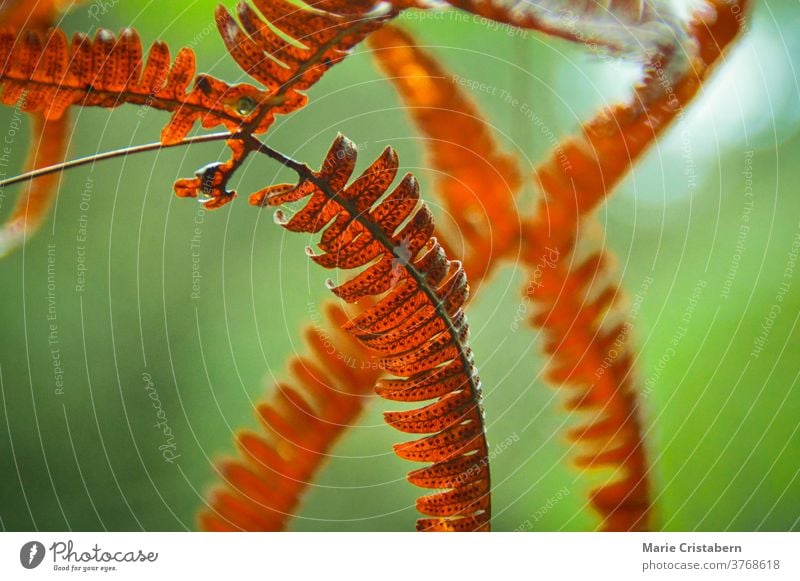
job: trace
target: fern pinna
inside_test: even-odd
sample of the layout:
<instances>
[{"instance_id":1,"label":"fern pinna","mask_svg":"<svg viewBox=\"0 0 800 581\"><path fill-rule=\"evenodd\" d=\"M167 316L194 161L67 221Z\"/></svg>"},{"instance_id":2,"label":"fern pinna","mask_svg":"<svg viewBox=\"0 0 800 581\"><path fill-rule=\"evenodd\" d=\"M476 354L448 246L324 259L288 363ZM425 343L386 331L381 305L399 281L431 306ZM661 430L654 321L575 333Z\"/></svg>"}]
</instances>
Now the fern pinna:
<instances>
[{"instance_id":1,"label":"fern pinna","mask_svg":"<svg viewBox=\"0 0 800 581\"><path fill-rule=\"evenodd\" d=\"M182 49L172 63L167 45L157 41L151 48L145 65L139 35L128 28L117 37L107 30L99 30L93 39L84 34L78 33L69 42L61 29L53 29L45 35L30 32L19 37L15 31L3 31L0 35L0 57L4 64L0 75L3 85L2 102L11 106L20 101L22 110L42 112L48 120L59 119L70 106L97 106L107 108L133 103L173 112L173 118L161 134L163 143L179 141L188 133L194 121L201 118L205 127L224 125L231 129L237 129L246 117L236 107L240 99L256 94L255 88L244 86L235 87L201 76L191 93L186 90L195 77L195 54L189 49Z\"/></svg>"},{"instance_id":2,"label":"fern pinna","mask_svg":"<svg viewBox=\"0 0 800 581\"><path fill-rule=\"evenodd\" d=\"M216 21L225 45L234 58L262 87L245 84L230 85L210 75L196 75L196 59L192 49L182 48L172 63L167 45L160 41L153 44L145 62L140 37L134 30L126 29L117 36L101 28L92 39L85 34L76 34L70 42L59 28L46 33L8 29L0 31L0 81L3 87L2 102L10 106L20 102L22 110L42 113L47 120L58 120L72 105L111 108L128 103L172 112L172 118L162 131L161 142L166 145L181 142L198 120L204 128L223 126L231 132L251 135L266 132L277 114L287 114L305 105L307 99L303 92L320 79L329 68L344 58L350 49L395 12L388 10L366 14L353 12L353 7L343 0L324 3L327 11L299 7L283 0L257 0L255 4L266 20L245 2L239 4L240 27L224 7L217 8ZM212 164L201 170L195 178L178 180L175 185L176 194L185 197L201 197L207 208L217 208L232 200L236 194L226 189L227 182L249 153L234 140L229 140L233 154L229 162ZM303 43L302 49L286 37Z\"/></svg>"},{"instance_id":3,"label":"fern pinna","mask_svg":"<svg viewBox=\"0 0 800 581\"><path fill-rule=\"evenodd\" d=\"M237 11L241 26L223 6L217 7L216 20L219 31L228 50L239 65L266 89L258 98L237 99L237 105L247 116L239 130L246 135L263 133L270 127L276 114L287 114L304 106L308 99L303 92L319 80L329 68L346 57L350 50L395 13L390 10L375 12L371 10L355 11L357 7L343 0L335 0L323 3L325 10L299 7L285 0L253 0L264 19L246 2L239 3ZM229 179L251 152L231 142L233 156L228 162L211 164L198 171L195 178L179 180L175 185L176 193L182 197L199 197L209 207L219 207L234 199L236 194L226 188Z\"/></svg>"},{"instance_id":4,"label":"fern pinna","mask_svg":"<svg viewBox=\"0 0 800 581\"><path fill-rule=\"evenodd\" d=\"M278 209L275 219L290 231L320 234L320 255L309 250L310 259L326 268L365 269L337 286L330 282L332 292L349 303L380 296L378 302L347 323L344 328L381 356L380 367L400 379L381 380L375 389L386 399L409 402L436 401L416 410L386 413L386 421L400 431L431 436L394 446L396 454L406 459L434 464L409 474L409 480L418 486L445 490L418 499L417 510L432 517L418 520L419 531L463 531L488 530L490 517L490 479L481 400L481 386L467 342L469 330L462 307L468 295L468 286L461 262L448 260L433 233L433 219L425 204L420 204L417 180L409 174L388 194L398 172L398 159L390 147L349 186L355 166L357 147L341 135L333 144L319 173L297 165L301 183L271 186L253 195L251 202L261 206L278 206L308 198L305 206L288 218Z\"/></svg>"}]
</instances>

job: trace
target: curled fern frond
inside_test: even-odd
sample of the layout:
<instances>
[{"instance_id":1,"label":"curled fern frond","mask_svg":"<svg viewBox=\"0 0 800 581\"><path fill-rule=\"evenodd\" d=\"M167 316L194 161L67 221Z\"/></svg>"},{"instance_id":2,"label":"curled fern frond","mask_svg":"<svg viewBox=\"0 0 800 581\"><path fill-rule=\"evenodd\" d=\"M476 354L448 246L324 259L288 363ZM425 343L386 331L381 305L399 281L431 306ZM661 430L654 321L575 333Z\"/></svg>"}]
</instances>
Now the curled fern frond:
<instances>
[{"instance_id":1,"label":"curled fern frond","mask_svg":"<svg viewBox=\"0 0 800 581\"><path fill-rule=\"evenodd\" d=\"M423 438L394 446L396 454L405 459L434 464L409 474L409 480L418 486L442 490L417 500L417 509L430 517L418 520L418 530L476 531L490 529L490 479L481 400L481 386L467 342L468 326L462 307L469 292L462 264L448 260L443 249L433 236L433 219L427 207L420 203L418 185L413 176L407 174L390 193L399 166L395 152L389 148L358 178L348 185L355 167L357 147L343 136L336 138L319 173L300 168L301 183L271 186L253 195L252 203L261 206L277 206L305 200L305 205L290 217L276 210L276 220L290 231L320 234L319 255L309 250L310 259L324 267L361 271L337 285L329 283L332 292L349 303L378 296L378 301L345 325L345 329L381 356L380 367L398 378L379 381L376 389L383 398L406 402L436 401L416 410L386 413L386 422L404 433L430 434Z\"/></svg>"},{"instance_id":2,"label":"curled fern frond","mask_svg":"<svg viewBox=\"0 0 800 581\"><path fill-rule=\"evenodd\" d=\"M511 257L520 244L520 220L515 199L523 181L516 158L501 151L493 128L451 75L427 52L419 47L409 32L389 24L371 35L368 42L379 65L396 88L416 126L428 138L425 143L432 168L437 172L435 193L441 198L458 231L448 236L448 250L465 245L457 255L463 256L464 267L471 282L487 277L501 259Z\"/></svg>"},{"instance_id":3,"label":"curled fern frond","mask_svg":"<svg viewBox=\"0 0 800 581\"><path fill-rule=\"evenodd\" d=\"M517 188L522 180L514 160L499 151L492 128L457 85L453 90L446 90L452 83L443 78L446 73L436 74L441 69L432 58L418 48L407 47L408 59L425 66L425 72L433 78L428 79L417 73L412 80L396 71L401 41L410 46L411 38L405 33L388 24L367 37L374 50L380 47L378 58L400 90L403 98L411 107L415 120L431 138L427 143L430 147L433 163L448 176L439 181L439 189L456 221L472 242L470 250L466 253L464 268L472 285L489 275L497 264L500 242L518 235L518 228L509 236L504 235L512 229L506 227L505 210L515 211L512 190ZM359 392L370 392L378 378L370 366L348 369L348 382ZM492 228L493 238L489 238L472 224L464 207L471 209L480 208L496 217L496 225ZM430 83L436 83L441 99L437 107L423 108L417 117L416 105L426 100L423 91ZM462 134L473 137L464 151L451 142L439 147L440 140L458 141L457 133L448 129L451 125ZM319 373L325 375L337 374L335 360L329 369L324 358L316 357ZM365 2L360 9L353 2L353 12L361 13L376 2ZM281 527L286 527L287 519L280 523ZM317 2L314 6L322 8L322 2ZM388 42L392 39L398 40L397 44ZM411 83L416 80L418 84L412 87ZM298 495L304 491L292 491Z\"/></svg>"},{"instance_id":4,"label":"curled fern frond","mask_svg":"<svg viewBox=\"0 0 800 581\"><path fill-rule=\"evenodd\" d=\"M285 531L288 522L296 513L303 496L330 455L341 434L357 421L381 372L376 367L361 365L372 354L341 328L349 319L343 308L330 305L323 312L330 324L324 327L307 327L304 337L311 352L307 355L294 357L289 364L294 382L281 383L255 408L263 427L263 433L248 430L238 433L236 439L241 458L222 461L218 469L226 485L212 491L208 505L199 515L199 528L208 531Z\"/></svg>"}]
</instances>

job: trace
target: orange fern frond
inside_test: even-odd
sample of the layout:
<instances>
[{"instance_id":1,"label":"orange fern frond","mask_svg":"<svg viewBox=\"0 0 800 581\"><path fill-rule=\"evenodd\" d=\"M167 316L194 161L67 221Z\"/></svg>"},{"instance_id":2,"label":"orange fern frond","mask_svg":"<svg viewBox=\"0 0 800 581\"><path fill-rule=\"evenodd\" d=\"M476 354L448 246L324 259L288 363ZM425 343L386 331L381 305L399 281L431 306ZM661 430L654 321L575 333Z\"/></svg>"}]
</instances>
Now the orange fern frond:
<instances>
[{"instance_id":1,"label":"orange fern frond","mask_svg":"<svg viewBox=\"0 0 800 581\"><path fill-rule=\"evenodd\" d=\"M516 199L522 180L516 158L501 151L492 127L482 115L477 106L434 58L419 47L410 33L393 26L385 26L370 36L368 42L379 65L397 89L417 127L428 138L425 143L432 168L437 171L436 192L459 230L448 239L447 249L465 246L459 254L463 257L464 267L471 281L484 278L502 258L509 258L520 245L520 225Z\"/></svg>"},{"instance_id":2,"label":"orange fern frond","mask_svg":"<svg viewBox=\"0 0 800 581\"><path fill-rule=\"evenodd\" d=\"M294 357L289 364L295 384L281 383L255 409L264 429L264 434L248 431L239 432L236 439L242 458L220 462L219 471L226 485L212 491L208 506L199 515L199 528L208 531L282 531L296 513L301 499L330 455L341 434L358 419L381 372L376 367L358 364L370 358L371 353L341 328L349 319L342 308L330 304L323 313L330 324L325 327L310 327L304 332L310 355Z\"/></svg>"},{"instance_id":3,"label":"orange fern frond","mask_svg":"<svg viewBox=\"0 0 800 581\"><path fill-rule=\"evenodd\" d=\"M589 413L592 417L588 424L570 431L569 436L582 450L576 460L578 467L594 469L607 468L611 470L609 482L594 489L590 495L591 504L602 517L602 529L614 531L648 530L651 509L649 476L634 383L633 354L630 347L630 322L619 320L625 295L611 280L607 255L599 250L571 270L568 261L554 256L552 262L537 270L529 288L535 289L534 297L538 310L532 322L543 329L544 352L551 356L547 377L554 385L570 390L568 409Z\"/></svg>"},{"instance_id":4,"label":"orange fern frond","mask_svg":"<svg viewBox=\"0 0 800 581\"><path fill-rule=\"evenodd\" d=\"M498 226L506 232L504 215L500 208L507 209L513 198L511 190L516 189L521 181L520 173L510 156L498 153L491 127L480 116L478 111L462 92L456 88L456 95L439 104L455 110L448 121L462 123L461 130L466 135L475 135L476 139L465 147L469 151L463 152L450 142L451 155L445 155L447 148L438 148L439 140L448 139L454 142L458 137L452 133L444 135L448 120L438 118L439 113L447 118L448 112L443 109L431 110L429 116L419 119L418 123L425 123L430 117L431 123L426 123L434 150L434 163L441 163L437 167L448 174L439 184L446 200L453 200L447 207L466 232L468 223L457 196L471 196L473 201L469 208L479 208L483 203L483 211L489 211L496 215ZM472 285L490 274L497 262L491 258L497 258L499 239L508 240L506 236L496 236L497 241L486 240L484 233L472 228L473 249L468 253L464 268ZM348 379L352 388L360 393L370 392L378 378L368 365L365 369L355 368L348 370ZM367 41L379 44L392 55L395 51L395 47L383 44L386 30L391 38L396 34L406 36L402 32L388 25L371 34ZM411 92L429 85L413 88L403 79L399 79L400 89L407 89L411 94L402 93L407 102L412 103L424 98L423 94L416 95ZM491 171L483 176L483 185L478 187L479 172L469 169L475 167L486 169L484 165L491 165ZM428 75L435 69L436 64L419 49L410 49L421 55L429 65ZM320 373L335 373L334 369L326 370L325 359L318 358ZM503 191L507 192L504 204L498 199ZM303 490L293 490L293 494L301 495ZM392 63L395 59L388 57L386 63ZM475 201L473 196L480 196L480 201ZM445 154L435 155L443 149ZM509 236L519 236L517 227L515 234ZM287 525L285 519L280 525ZM315 3L320 8L322 3Z\"/></svg>"},{"instance_id":5,"label":"orange fern frond","mask_svg":"<svg viewBox=\"0 0 800 581\"><path fill-rule=\"evenodd\" d=\"M322 254L309 253L312 260L325 268L362 269L337 286L330 282L332 292L349 303L380 296L378 302L347 323L344 328L380 356L380 367L400 379L379 380L376 390L384 398L406 402L437 401L415 410L386 413L386 422L403 432L429 435L421 439L394 446L399 457L433 465L409 473L409 480L418 486L445 490L418 499L417 509L430 517L418 520L418 530L467 531L489 530L490 508L488 450L484 431L480 381L467 345L468 327L462 307L469 291L462 264L448 260L441 246L432 235L434 227L431 214L425 205L420 203L417 183L409 174L387 195L399 169L396 155L390 147L357 179L348 185L356 164L356 145L340 135L333 144L319 173L300 166L301 183L270 186L254 195L251 202L260 206L278 206L308 198L304 207L288 218L281 210L276 211L276 220L291 232L321 233L318 245Z\"/></svg>"},{"instance_id":6,"label":"orange fern frond","mask_svg":"<svg viewBox=\"0 0 800 581\"><path fill-rule=\"evenodd\" d=\"M285 0L252 0L261 15L246 2L241 2L237 9L239 24L224 6L217 6L216 22L226 48L242 69L264 87L269 97L269 107L260 107L250 123L251 133L262 133L272 124L275 114L284 114L297 110L306 104L307 98L304 92L320 79L328 69L345 58L367 35L393 16L393 12L352 12L355 6L343 0L326 2L324 10L302 7Z\"/></svg>"},{"instance_id":7,"label":"orange fern frond","mask_svg":"<svg viewBox=\"0 0 800 581\"><path fill-rule=\"evenodd\" d=\"M0 259L18 247L39 228L57 193L58 176L49 175L33 182L20 196L8 221L0 227ZM24 166L27 170L37 169L62 162L66 153L67 145L67 136L70 125L69 119L65 116L57 120L47 120L41 113L32 113L31 117L33 121L27 159ZM29 2L17 1L4 2L0 10L0 26L44 32L50 27L63 2L56 0L35 2L32 6Z\"/></svg>"},{"instance_id":8,"label":"orange fern frond","mask_svg":"<svg viewBox=\"0 0 800 581\"><path fill-rule=\"evenodd\" d=\"M142 105L173 112L173 117L162 133L163 143L174 143L184 138L198 118L205 127L224 125L231 130L238 129L247 117L241 103L260 94L256 88L245 85L233 87L206 75L199 76L193 89L187 93L187 89L195 77L195 55L189 48L182 49L172 63L167 45L160 41L153 44L145 65L140 38L134 30L126 29L117 38L109 31L100 29L92 40L85 34L77 33L70 43L61 29L54 29L45 35L32 31L22 33L6 30L0 33L0 81L3 87L2 102L7 105L21 104L21 110L42 112L48 120L58 119L72 105L112 108L127 103Z\"/></svg>"},{"instance_id":9,"label":"orange fern frond","mask_svg":"<svg viewBox=\"0 0 800 581\"><path fill-rule=\"evenodd\" d=\"M604 323L618 307L622 295L615 284L598 285L595 280L608 277L607 257L598 249L585 260L577 260L569 267L579 233L584 231L588 219L634 163L695 96L725 48L734 40L740 29L740 15L747 2L742 0L737 11L720 1L711 4L713 10L701 12L689 29L699 48L692 70L654 102L646 103L645 94L653 94L648 87L662 79L655 67L631 104L616 106L584 126L582 134L556 149L556 153L539 168L537 175L543 194L533 219L527 223L525 262L532 271L528 289L535 289L533 298L542 308L531 322L542 328L546 337L545 350L554 360L548 376L556 383L574 387L578 392L570 401L570 407L595 413L589 425L570 433L575 440L588 445L589 451L577 460L583 466L614 468L610 481L593 491L590 499L602 518L604 530L643 530L649 526L649 484L636 398L628 329L617 326L607 329Z\"/></svg>"},{"instance_id":10,"label":"orange fern frond","mask_svg":"<svg viewBox=\"0 0 800 581\"><path fill-rule=\"evenodd\" d=\"M330 67L341 60L370 32L396 14L397 10L371 10L369 14L353 13L353 6L343 1L325 3L330 10L338 9L347 15L298 6L282 0L258 0L255 4L264 16L264 20L246 3L240 3L238 10L241 27L222 5L217 10L216 21L226 47L244 71L261 83L264 90L248 84L231 86L209 75L196 75L195 55L191 49L181 48L173 64L167 45L162 42L154 43L145 64L140 38L134 30L126 29L117 38L108 30L100 29L93 40L83 34L76 34L70 43L59 28L48 32L5 30L0 33L0 84L3 90L0 100L6 105L17 105L28 112L41 112L47 120L60 119L72 105L112 108L127 103L169 111L173 116L160 135L163 145L182 141L198 120L206 128L220 126L244 136L266 132L277 114L286 114L303 106L308 98L303 92L316 82ZM240 143L230 140L233 155L228 162L211 164L199 170L194 178L177 180L174 187L179 196L200 198L207 208L218 208L236 197L226 186L231 176L249 154Z\"/></svg>"}]
</instances>

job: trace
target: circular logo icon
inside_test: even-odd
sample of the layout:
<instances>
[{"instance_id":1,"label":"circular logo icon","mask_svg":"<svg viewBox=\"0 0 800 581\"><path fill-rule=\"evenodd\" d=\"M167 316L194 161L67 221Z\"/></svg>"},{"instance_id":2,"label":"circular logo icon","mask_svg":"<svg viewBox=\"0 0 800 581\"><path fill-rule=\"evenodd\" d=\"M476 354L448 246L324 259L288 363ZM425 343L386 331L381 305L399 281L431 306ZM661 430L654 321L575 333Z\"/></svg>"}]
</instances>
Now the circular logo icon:
<instances>
[{"instance_id":1,"label":"circular logo icon","mask_svg":"<svg viewBox=\"0 0 800 581\"><path fill-rule=\"evenodd\" d=\"M20 551L20 561L23 567L27 569L33 569L39 566L45 557L45 548L43 544L37 541L32 541L24 544Z\"/></svg>"}]
</instances>

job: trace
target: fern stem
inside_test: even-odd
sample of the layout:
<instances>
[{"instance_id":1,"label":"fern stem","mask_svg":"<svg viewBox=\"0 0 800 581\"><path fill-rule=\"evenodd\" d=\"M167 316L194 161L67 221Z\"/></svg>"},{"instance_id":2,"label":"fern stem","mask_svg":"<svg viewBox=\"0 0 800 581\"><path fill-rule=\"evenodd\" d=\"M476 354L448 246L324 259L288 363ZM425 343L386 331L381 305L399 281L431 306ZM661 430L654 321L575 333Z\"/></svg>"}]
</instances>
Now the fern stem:
<instances>
[{"instance_id":1,"label":"fern stem","mask_svg":"<svg viewBox=\"0 0 800 581\"><path fill-rule=\"evenodd\" d=\"M225 140L236 138L237 134L226 132L219 132L210 134L188 138L175 143L167 144L156 142L114 150L92 155L37 169L0 181L0 189L48 175L61 172L78 167L120 157L125 157L136 154L187 145Z\"/></svg>"},{"instance_id":2,"label":"fern stem","mask_svg":"<svg viewBox=\"0 0 800 581\"><path fill-rule=\"evenodd\" d=\"M300 178L310 180L316 182L316 177L312 169L306 164L299 162L267 145L252 135L247 135L245 143L247 149L261 153L276 161L280 164L294 171Z\"/></svg>"}]
</instances>

